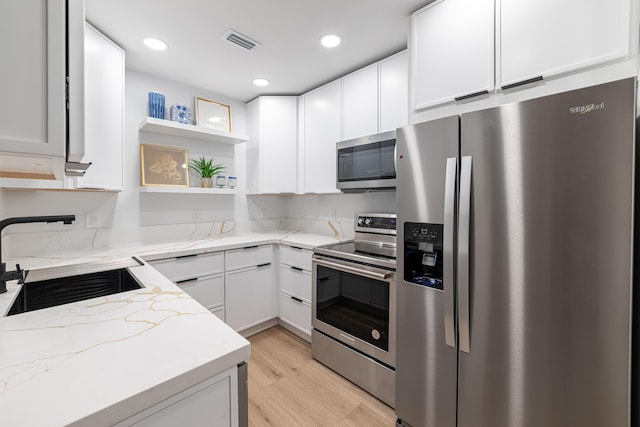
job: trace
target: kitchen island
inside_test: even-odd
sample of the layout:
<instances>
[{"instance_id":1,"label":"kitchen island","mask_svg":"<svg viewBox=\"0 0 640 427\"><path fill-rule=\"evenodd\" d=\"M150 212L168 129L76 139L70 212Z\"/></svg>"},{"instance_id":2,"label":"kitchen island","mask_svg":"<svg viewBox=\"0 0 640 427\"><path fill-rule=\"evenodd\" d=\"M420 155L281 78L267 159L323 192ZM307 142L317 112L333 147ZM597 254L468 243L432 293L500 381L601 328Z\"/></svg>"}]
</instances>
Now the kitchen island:
<instances>
[{"instance_id":1,"label":"kitchen island","mask_svg":"<svg viewBox=\"0 0 640 427\"><path fill-rule=\"evenodd\" d=\"M172 411L190 396L217 387L204 401L211 403L203 414L211 425L238 425L237 387L237 365L249 358L249 342L149 265L145 263L129 269L143 287L139 289L12 316L0 318L0 407L3 425L37 426L82 425L130 425L136 422L152 426L153 413L162 413L162 419L170 419L165 411ZM257 233L206 240L111 248L107 251L58 252L49 256L42 254L10 260L32 270L105 261L138 253L146 260L237 248L252 244L288 244L308 248L336 240L325 236ZM7 293L0 295L0 313L5 313L21 287L11 281ZM180 415L179 420L190 422Z\"/></svg>"}]
</instances>

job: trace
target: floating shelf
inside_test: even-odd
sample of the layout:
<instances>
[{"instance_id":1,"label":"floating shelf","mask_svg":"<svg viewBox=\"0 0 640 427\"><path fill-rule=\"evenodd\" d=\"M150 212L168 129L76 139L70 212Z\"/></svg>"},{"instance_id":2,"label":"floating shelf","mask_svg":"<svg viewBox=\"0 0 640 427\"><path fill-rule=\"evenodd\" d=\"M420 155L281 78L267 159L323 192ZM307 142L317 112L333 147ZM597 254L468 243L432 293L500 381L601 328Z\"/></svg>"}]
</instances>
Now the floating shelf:
<instances>
[{"instance_id":1,"label":"floating shelf","mask_svg":"<svg viewBox=\"0 0 640 427\"><path fill-rule=\"evenodd\" d=\"M225 132L167 120L148 117L139 124L139 130L142 131L162 134L182 137L234 145L248 141L248 136L241 134Z\"/></svg>"},{"instance_id":2,"label":"floating shelf","mask_svg":"<svg viewBox=\"0 0 640 427\"><path fill-rule=\"evenodd\" d=\"M190 187L186 188L182 187L172 187L150 186L139 187L139 191L145 193L163 193L186 194L204 194L227 195L233 195L246 194L248 190L242 189L218 188L210 188Z\"/></svg>"}]
</instances>

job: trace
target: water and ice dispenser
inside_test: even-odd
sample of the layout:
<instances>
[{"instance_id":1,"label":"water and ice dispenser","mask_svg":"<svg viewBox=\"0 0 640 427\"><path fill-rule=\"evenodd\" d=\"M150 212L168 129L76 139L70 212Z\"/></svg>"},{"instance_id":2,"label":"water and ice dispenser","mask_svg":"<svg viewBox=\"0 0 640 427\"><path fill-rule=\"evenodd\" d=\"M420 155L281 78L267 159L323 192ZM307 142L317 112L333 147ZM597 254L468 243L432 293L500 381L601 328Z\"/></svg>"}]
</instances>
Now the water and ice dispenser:
<instances>
[{"instance_id":1,"label":"water and ice dispenser","mask_svg":"<svg viewBox=\"0 0 640 427\"><path fill-rule=\"evenodd\" d=\"M411 283L441 290L443 289L443 224L421 223L415 223L405 222L404 227L404 280Z\"/></svg>"}]
</instances>

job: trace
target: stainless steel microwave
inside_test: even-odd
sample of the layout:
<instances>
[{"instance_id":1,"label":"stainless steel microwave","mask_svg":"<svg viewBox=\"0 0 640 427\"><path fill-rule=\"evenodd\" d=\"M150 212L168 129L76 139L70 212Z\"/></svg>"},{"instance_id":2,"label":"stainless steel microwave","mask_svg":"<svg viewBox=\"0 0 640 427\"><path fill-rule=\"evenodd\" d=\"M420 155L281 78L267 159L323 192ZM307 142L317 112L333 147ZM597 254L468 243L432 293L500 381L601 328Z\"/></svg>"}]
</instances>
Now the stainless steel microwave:
<instances>
[{"instance_id":1,"label":"stainless steel microwave","mask_svg":"<svg viewBox=\"0 0 640 427\"><path fill-rule=\"evenodd\" d=\"M337 169L337 188L345 192L353 192L376 191L394 190L396 186L395 155L396 135L395 130L387 132L340 142L336 144Z\"/></svg>"}]
</instances>

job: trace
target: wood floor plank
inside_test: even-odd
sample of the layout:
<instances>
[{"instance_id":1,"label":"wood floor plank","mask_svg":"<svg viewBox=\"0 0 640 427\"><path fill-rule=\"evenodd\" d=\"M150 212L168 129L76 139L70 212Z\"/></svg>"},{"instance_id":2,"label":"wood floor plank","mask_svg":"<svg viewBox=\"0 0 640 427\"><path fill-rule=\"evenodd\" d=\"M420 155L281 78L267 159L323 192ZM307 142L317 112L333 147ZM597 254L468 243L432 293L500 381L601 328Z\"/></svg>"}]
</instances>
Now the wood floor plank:
<instances>
[{"instance_id":1,"label":"wood floor plank","mask_svg":"<svg viewBox=\"0 0 640 427\"><path fill-rule=\"evenodd\" d=\"M309 344L280 326L276 326L248 338L252 345L251 356L249 363L249 422L252 427L278 426L282 427L333 426L362 427L394 426L396 417L393 409L320 363L312 359Z\"/></svg>"},{"instance_id":2,"label":"wood floor plank","mask_svg":"<svg viewBox=\"0 0 640 427\"><path fill-rule=\"evenodd\" d=\"M288 413L284 408L271 398L265 390L250 379L249 380L248 388L249 392L249 425L253 427L279 427L288 426L295 427L300 426Z\"/></svg>"}]
</instances>

